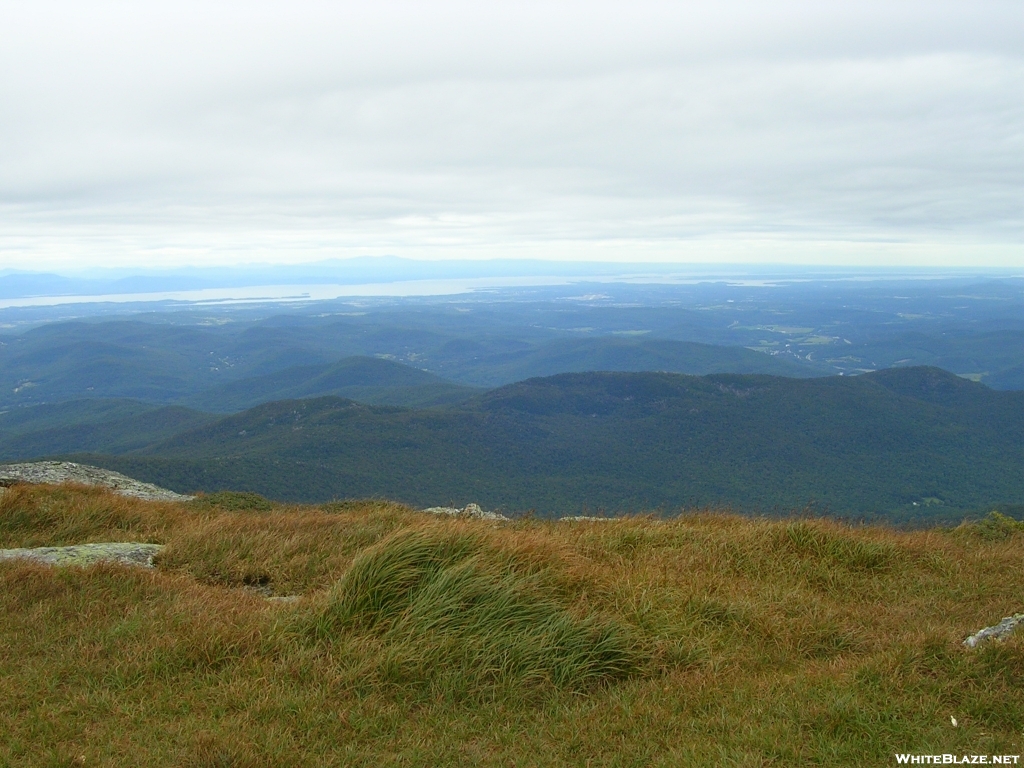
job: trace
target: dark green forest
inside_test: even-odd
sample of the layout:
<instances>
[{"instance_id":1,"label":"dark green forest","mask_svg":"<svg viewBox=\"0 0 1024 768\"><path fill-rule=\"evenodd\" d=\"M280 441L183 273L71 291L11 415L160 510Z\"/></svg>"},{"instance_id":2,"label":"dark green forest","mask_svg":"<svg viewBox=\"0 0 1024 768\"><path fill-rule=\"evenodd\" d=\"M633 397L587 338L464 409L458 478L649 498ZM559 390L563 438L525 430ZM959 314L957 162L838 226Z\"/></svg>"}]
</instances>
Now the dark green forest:
<instances>
[{"instance_id":1,"label":"dark green forest","mask_svg":"<svg viewBox=\"0 0 1024 768\"><path fill-rule=\"evenodd\" d=\"M890 369L857 377L798 379L757 375L720 374L701 377L662 373L586 373L533 379L496 389L445 409L412 409L369 405L334 397L274 402L201 424L149 446L116 455L100 452L77 455L76 459L103 466L181 491L245 490L282 500L309 501L381 496L422 506L475 501L487 507L542 515L619 513L713 506L760 513L801 511L847 517L925 522L955 520L972 511L1024 503L1024 392L999 392L935 368Z\"/></svg>"}]
</instances>

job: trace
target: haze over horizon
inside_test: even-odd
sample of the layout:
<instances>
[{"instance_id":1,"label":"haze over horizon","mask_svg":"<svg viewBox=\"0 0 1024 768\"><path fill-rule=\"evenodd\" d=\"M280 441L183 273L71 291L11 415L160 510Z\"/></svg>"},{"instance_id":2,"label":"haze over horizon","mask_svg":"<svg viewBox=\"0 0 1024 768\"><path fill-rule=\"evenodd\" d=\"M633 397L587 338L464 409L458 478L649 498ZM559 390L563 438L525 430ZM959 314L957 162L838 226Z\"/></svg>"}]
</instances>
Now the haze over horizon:
<instances>
[{"instance_id":1,"label":"haze over horizon","mask_svg":"<svg viewBox=\"0 0 1024 768\"><path fill-rule=\"evenodd\" d=\"M417 260L532 259L559 261L1017 269L1024 263L1024 6L1014 2L865 3L839 8L801 2L761 3L499 3L188 3L157 7L88 1L5 5L0 55L0 270L57 271L312 263L328 259L388 255Z\"/></svg>"}]
</instances>

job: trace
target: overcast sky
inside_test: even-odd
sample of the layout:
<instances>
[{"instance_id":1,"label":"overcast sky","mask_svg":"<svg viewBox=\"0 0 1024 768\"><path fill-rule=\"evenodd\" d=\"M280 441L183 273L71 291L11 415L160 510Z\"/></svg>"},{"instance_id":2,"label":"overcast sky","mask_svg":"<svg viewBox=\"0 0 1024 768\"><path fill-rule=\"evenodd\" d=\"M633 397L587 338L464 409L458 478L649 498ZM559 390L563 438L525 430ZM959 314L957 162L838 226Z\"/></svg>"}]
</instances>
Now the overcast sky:
<instances>
[{"instance_id":1,"label":"overcast sky","mask_svg":"<svg viewBox=\"0 0 1024 768\"><path fill-rule=\"evenodd\" d=\"M66 270L73 267L306 262L328 258L389 254L414 258L530 258L588 260L1024 266L1024 2L645 2L282 2L46 3L0 1L0 267Z\"/></svg>"}]
</instances>

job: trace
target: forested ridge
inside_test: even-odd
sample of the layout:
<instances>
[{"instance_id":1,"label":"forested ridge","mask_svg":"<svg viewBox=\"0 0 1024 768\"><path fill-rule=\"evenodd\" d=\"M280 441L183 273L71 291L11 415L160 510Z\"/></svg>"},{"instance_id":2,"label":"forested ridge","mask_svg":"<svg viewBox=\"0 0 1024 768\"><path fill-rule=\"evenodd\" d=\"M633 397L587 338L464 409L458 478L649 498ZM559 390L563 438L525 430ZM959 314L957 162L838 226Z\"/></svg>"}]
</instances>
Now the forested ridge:
<instances>
[{"instance_id":1,"label":"forested ridge","mask_svg":"<svg viewBox=\"0 0 1024 768\"><path fill-rule=\"evenodd\" d=\"M78 457L181 491L229 489L254 491L273 498L307 501L379 496L419 505L472 501L514 512L533 510L542 515L602 510L611 513L720 505L751 513L807 509L844 516L931 520L954 519L968 511L1024 502L1024 392L999 392L934 368L905 368L852 377L797 379L758 375L721 374L702 377L662 373L584 373L533 379L493 390L446 409L420 409L374 406L334 397L272 402L188 429L145 448L116 455L93 453Z\"/></svg>"}]
</instances>

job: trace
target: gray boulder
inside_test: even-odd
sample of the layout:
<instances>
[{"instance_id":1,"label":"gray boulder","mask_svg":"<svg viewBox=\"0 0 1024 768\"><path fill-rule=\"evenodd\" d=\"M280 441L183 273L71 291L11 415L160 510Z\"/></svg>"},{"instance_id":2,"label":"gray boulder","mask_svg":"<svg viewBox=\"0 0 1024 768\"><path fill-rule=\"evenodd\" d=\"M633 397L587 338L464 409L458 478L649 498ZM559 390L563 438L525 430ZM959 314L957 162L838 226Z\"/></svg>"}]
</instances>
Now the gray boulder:
<instances>
[{"instance_id":1,"label":"gray boulder","mask_svg":"<svg viewBox=\"0 0 1024 768\"><path fill-rule=\"evenodd\" d=\"M36 462L0 465L0 486L9 486L17 483L44 484L76 483L88 485L105 487L121 495L147 500L160 501L187 501L195 497L176 493L152 484L142 482L113 471L71 462L42 461Z\"/></svg>"}]
</instances>

